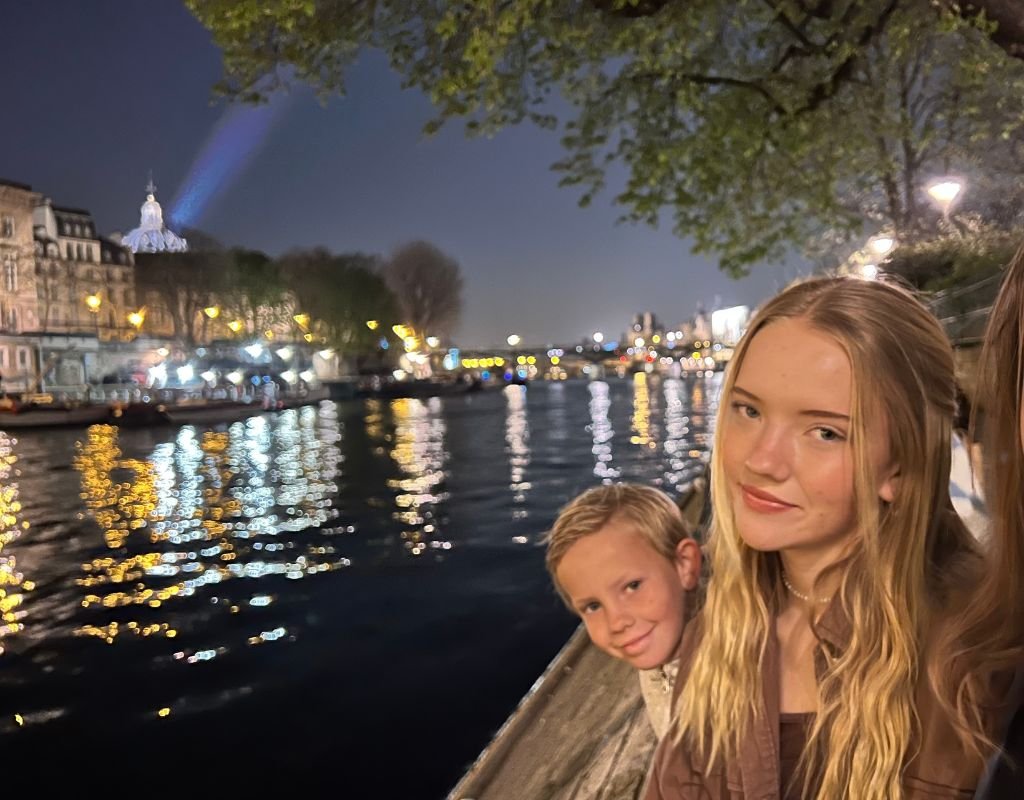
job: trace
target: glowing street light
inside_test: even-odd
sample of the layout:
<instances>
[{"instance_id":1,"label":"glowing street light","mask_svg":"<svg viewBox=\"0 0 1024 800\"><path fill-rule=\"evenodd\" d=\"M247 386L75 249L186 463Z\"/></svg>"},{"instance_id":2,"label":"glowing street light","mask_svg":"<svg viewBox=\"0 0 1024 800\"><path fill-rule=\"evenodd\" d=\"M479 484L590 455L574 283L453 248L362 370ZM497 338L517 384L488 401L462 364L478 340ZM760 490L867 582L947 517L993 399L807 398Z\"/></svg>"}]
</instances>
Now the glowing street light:
<instances>
[{"instance_id":1,"label":"glowing street light","mask_svg":"<svg viewBox=\"0 0 1024 800\"><path fill-rule=\"evenodd\" d=\"M204 312L209 319L216 319L220 314L220 310L219 306L214 305L204 308Z\"/></svg>"},{"instance_id":2,"label":"glowing street light","mask_svg":"<svg viewBox=\"0 0 1024 800\"><path fill-rule=\"evenodd\" d=\"M241 321L237 320L233 320L228 323L228 327L233 333L237 333L242 330L243 324Z\"/></svg>"},{"instance_id":3,"label":"glowing street light","mask_svg":"<svg viewBox=\"0 0 1024 800\"><path fill-rule=\"evenodd\" d=\"M879 269L877 265L868 263L862 266L861 269L861 273L864 278L870 280L876 280L879 273Z\"/></svg>"},{"instance_id":4,"label":"glowing street light","mask_svg":"<svg viewBox=\"0 0 1024 800\"><path fill-rule=\"evenodd\" d=\"M927 194L942 212L944 217L948 218L949 211L962 192L964 185L962 181L954 178L943 178L930 183L926 189Z\"/></svg>"},{"instance_id":5,"label":"glowing street light","mask_svg":"<svg viewBox=\"0 0 1024 800\"><path fill-rule=\"evenodd\" d=\"M369 320L365 323L369 330L374 331L379 327L379 322L376 320Z\"/></svg>"},{"instance_id":6,"label":"glowing street light","mask_svg":"<svg viewBox=\"0 0 1024 800\"><path fill-rule=\"evenodd\" d=\"M129 313L127 317L128 322L138 330L143 325L145 318L145 307L137 311Z\"/></svg>"},{"instance_id":7,"label":"glowing street light","mask_svg":"<svg viewBox=\"0 0 1024 800\"><path fill-rule=\"evenodd\" d=\"M595 343L600 344L604 341L604 334L599 331L594 333L592 338Z\"/></svg>"},{"instance_id":8,"label":"glowing street light","mask_svg":"<svg viewBox=\"0 0 1024 800\"><path fill-rule=\"evenodd\" d=\"M521 337L516 334L510 334L506 340L507 344L511 347L516 347L521 341Z\"/></svg>"},{"instance_id":9,"label":"glowing street light","mask_svg":"<svg viewBox=\"0 0 1024 800\"><path fill-rule=\"evenodd\" d=\"M440 343L440 339L435 336L430 336L426 338L426 343L430 348L434 348L438 347Z\"/></svg>"},{"instance_id":10,"label":"glowing street light","mask_svg":"<svg viewBox=\"0 0 1024 800\"><path fill-rule=\"evenodd\" d=\"M102 303L101 297L97 294L90 294L85 298L85 302L90 311L97 314Z\"/></svg>"},{"instance_id":11,"label":"glowing street light","mask_svg":"<svg viewBox=\"0 0 1024 800\"><path fill-rule=\"evenodd\" d=\"M872 252L879 256L883 256L889 253L895 246L895 239L888 236L880 235L870 238L868 245Z\"/></svg>"},{"instance_id":12,"label":"glowing street light","mask_svg":"<svg viewBox=\"0 0 1024 800\"><path fill-rule=\"evenodd\" d=\"M310 319L309 315L304 313L300 313L293 316L293 320L303 329L309 326Z\"/></svg>"}]
</instances>

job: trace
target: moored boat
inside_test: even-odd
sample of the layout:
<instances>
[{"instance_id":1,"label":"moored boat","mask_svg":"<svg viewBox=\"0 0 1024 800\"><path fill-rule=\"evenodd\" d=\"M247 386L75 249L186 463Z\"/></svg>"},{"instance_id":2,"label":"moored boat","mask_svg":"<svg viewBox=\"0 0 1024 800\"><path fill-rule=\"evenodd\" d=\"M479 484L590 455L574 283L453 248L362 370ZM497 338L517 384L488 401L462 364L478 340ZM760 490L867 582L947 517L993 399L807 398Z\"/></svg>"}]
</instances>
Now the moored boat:
<instances>
[{"instance_id":1,"label":"moored boat","mask_svg":"<svg viewBox=\"0 0 1024 800\"><path fill-rule=\"evenodd\" d=\"M77 406L24 404L24 405L13 404L9 407L0 409L0 430L60 427L88 426L94 424L106 422L110 419L110 408L105 405L93 405L89 404Z\"/></svg>"}]
</instances>

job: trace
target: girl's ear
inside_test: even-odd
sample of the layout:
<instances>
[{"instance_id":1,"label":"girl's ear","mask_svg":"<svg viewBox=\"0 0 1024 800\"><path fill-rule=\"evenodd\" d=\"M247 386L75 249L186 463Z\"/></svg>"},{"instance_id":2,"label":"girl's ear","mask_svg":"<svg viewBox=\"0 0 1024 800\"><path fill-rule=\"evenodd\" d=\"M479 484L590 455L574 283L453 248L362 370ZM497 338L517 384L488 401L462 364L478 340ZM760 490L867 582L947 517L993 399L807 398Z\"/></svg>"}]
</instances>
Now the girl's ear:
<instances>
[{"instance_id":1,"label":"girl's ear","mask_svg":"<svg viewBox=\"0 0 1024 800\"><path fill-rule=\"evenodd\" d=\"M899 489L901 478L900 472L898 466L893 466L885 478L880 485L878 491L878 495L881 500L887 503L893 503Z\"/></svg>"},{"instance_id":2,"label":"girl's ear","mask_svg":"<svg viewBox=\"0 0 1024 800\"><path fill-rule=\"evenodd\" d=\"M701 571L702 555L699 545L694 539L688 537L683 539L677 544L675 552L675 567L682 587L687 591L691 591L697 588Z\"/></svg>"}]
</instances>

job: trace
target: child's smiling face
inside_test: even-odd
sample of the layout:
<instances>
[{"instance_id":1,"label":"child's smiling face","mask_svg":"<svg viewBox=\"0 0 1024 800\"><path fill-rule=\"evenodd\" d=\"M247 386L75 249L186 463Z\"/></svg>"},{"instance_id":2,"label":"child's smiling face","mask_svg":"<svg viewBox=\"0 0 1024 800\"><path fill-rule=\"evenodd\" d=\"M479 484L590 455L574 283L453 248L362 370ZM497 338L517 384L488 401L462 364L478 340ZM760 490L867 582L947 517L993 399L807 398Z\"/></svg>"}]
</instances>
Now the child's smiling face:
<instances>
[{"instance_id":1,"label":"child's smiling face","mask_svg":"<svg viewBox=\"0 0 1024 800\"><path fill-rule=\"evenodd\" d=\"M657 551L629 520L620 517L612 519L596 533L579 538L566 552L556 569L558 583L571 600L572 606L583 620L591 639L599 648L639 669L650 669L664 664L676 658L685 625L686 589L694 587L699 569L699 553L696 543L689 539L680 543L681 552L676 560L669 559ZM691 563L695 551L697 562L696 572Z\"/></svg>"}]
</instances>

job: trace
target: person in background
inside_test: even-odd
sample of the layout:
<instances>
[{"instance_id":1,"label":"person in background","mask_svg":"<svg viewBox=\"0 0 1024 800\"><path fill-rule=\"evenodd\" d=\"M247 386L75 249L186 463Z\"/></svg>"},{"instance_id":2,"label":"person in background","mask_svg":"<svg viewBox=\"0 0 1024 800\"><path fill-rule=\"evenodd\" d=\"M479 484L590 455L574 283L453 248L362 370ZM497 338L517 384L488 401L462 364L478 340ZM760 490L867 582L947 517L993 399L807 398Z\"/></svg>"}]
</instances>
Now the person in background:
<instances>
[{"instance_id":1,"label":"person in background","mask_svg":"<svg viewBox=\"0 0 1024 800\"><path fill-rule=\"evenodd\" d=\"M948 711L957 718L965 716L982 701L1004 709L994 737L1006 752L991 759L976 796L985 800L1020 799L1024 794L1024 644L1024 401L1024 245L1010 262L989 318L981 359L977 397L972 423L975 432L979 431L978 412L984 410L984 426L980 433L983 457L983 484L990 519L985 579L963 613L961 626L967 637L952 654L959 668L949 672L938 670L937 675L945 690L942 696L954 698ZM958 692L951 678L965 668L974 668L981 677L980 687L993 686L1006 691L993 697L977 694L977 686L968 685ZM1011 681L1001 680L1008 672L1014 676Z\"/></svg>"}]
</instances>

